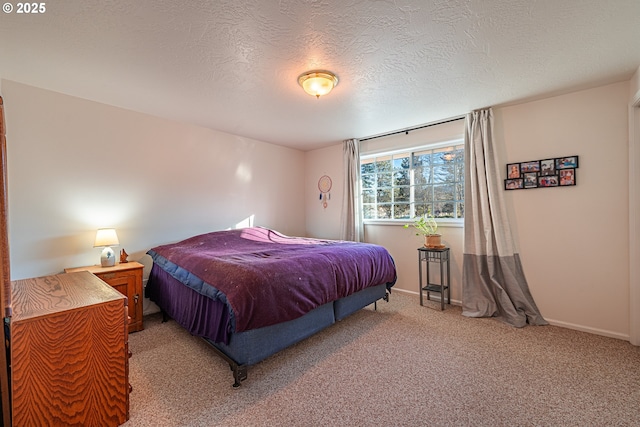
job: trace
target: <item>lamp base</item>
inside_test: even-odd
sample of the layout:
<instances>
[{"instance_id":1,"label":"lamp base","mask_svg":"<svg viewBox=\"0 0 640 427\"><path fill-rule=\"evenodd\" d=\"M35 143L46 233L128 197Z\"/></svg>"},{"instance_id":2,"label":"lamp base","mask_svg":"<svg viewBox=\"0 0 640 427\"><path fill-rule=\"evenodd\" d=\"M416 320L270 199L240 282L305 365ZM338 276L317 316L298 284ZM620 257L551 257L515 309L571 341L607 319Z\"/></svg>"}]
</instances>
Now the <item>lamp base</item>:
<instances>
[{"instance_id":1,"label":"lamp base","mask_svg":"<svg viewBox=\"0 0 640 427\"><path fill-rule=\"evenodd\" d=\"M114 266L115 264L115 254L112 248L110 247L106 247L102 250L100 261L101 259L101 266L103 267L107 267Z\"/></svg>"}]
</instances>

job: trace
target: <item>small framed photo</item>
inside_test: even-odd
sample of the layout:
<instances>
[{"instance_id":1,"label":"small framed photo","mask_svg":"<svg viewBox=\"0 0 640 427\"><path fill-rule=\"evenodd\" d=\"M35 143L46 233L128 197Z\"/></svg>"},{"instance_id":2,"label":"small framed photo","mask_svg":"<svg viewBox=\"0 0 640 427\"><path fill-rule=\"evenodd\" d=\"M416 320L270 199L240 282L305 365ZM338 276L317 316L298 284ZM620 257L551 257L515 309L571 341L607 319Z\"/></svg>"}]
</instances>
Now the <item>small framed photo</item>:
<instances>
[{"instance_id":1,"label":"small framed photo","mask_svg":"<svg viewBox=\"0 0 640 427\"><path fill-rule=\"evenodd\" d=\"M523 174L524 184L524 188L537 188L538 186L538 174L535 172L528 172Z\"/></svg>"},{"instance_id":2,"label":"small framed photo","mask_svg":"<svg viewBox=\"0 0 640 427\"><path fill-rule=\"evenodd\" d=\"M522 173L531 172L539 172L540 170L540 161L530 161L528 162L524 162L520 164L520 170Z\"/></svg>"},{"instance_id":3,"label":"small framed photo","mask_svg":"<svg viewBox=\"0 0 640 427\"><path fill-rule=\"evenodd\" d=\"M559 185L562 186L567 186L576 185L575 173L575 169L573 168L570 168L566 169L561 169L559 172Z\"/></svg>"},{"instance_id":4,"label":"small framed photo","mask_svg":"<svg viewBox=\"0 0 640 427\"><path fill-rule=\"evenodd\" d=\"M507 178L510 179L520 178L520 163L514 163L510 164L507 164Z\"/></svg>"},{"instance_id":5,"label":"small framed photo","mask_svg":"<svg viewBox=\"0 0 640 427\"><path fill-rule=\"evenodd\" d=\"M539 176L538 179L538 186L541 187L557 187L559 184L559 180L557 175L549 175L547 176Z\"/></svg>"},{"instance_id":6,"label":"small framed photo","mask_svg":"<svg viewBox=\"0 0 640 427\"><path fill-rule=\"evenodd\" d=\"M511 190L520 189L524 188L524 183L522 178L518 178L516 179L506 179L505 182L505 190Z\"/></svg>"},{"instance_id":7,"label":"small framed photo","mask_svg":"<svg viewBox=\"0 0 640 427\"><path fill-rule=\"evenodd\" d=\"M570 157L556 158L556 169L560 170L561 169L569 169L569 168L573 169L578 168L578 156L572 156Z\"/></svg>"},{"instance_id":8,"label":"small framed photo","mask_svg":"<svg viewBox=\"0 0 640 427\"><path fill-rule=\"evenodd\" d=\"M556 173L556 169L555 167L556 163L556 159L548 159L544 160L541 160L540 163L541 164L540 169L540 175L555 175Z\"/></svg>"}]
</instances>

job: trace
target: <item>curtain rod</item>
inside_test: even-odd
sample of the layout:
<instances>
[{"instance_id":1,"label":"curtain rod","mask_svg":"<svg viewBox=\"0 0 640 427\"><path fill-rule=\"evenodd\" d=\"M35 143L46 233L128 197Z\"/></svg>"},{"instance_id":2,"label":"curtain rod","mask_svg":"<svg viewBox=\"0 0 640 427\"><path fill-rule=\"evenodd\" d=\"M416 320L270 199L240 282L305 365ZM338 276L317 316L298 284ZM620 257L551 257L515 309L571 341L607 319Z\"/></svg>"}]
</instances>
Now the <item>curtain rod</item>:
<instances>
[{"instance_id":1,"label":"curtain rod","mask_svg":"<svg viewBox=\"0 0 640 427\"><path fill-rule=\"evenodd\" d=\"M404 133L408 134L409 132L437 125L439 125L464 119L467 116L459 116L453 118L442 121L436 122L402 130L392 132L375 136L359 139L360 142L388 136Z\"/></svg>"}]
</instances>

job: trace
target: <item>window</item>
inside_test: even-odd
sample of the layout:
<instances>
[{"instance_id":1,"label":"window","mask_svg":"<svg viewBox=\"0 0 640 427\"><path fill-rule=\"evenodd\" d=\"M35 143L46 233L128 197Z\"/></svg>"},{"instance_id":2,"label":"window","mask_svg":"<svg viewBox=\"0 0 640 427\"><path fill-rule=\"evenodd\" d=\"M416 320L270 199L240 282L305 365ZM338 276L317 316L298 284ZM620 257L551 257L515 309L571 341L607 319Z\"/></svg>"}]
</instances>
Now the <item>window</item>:
<instances>
[{"instance_id":1,"label":"window","mask_svg":"<svg viewBox=\"0 0 640 427\"><path fill-rule=\"evenodd\" d=\"M361 190L364 219L407 219L428 213L437 218L449 218L458 219L464 217L464 145L455 140L455 145L435 148L420 148L399 152L378 154L373 156L362 156L360 160L361 166Z\"/></svg>"}]
</instances>

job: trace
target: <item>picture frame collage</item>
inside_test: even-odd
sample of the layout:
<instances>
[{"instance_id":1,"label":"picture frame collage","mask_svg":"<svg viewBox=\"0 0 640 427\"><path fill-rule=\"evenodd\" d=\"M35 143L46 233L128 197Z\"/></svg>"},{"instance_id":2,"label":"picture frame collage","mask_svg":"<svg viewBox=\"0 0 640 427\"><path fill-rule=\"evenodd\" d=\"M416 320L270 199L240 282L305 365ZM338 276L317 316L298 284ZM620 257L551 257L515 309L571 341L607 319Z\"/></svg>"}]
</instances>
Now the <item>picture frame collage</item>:
<instances>
[{"instance_id":1,"label":"picture frame collage","mask_svg":"<svg viewBox=\"0 0 640 427\"><path fill-rule=\"evenodd\" d=\"M504 181L505 190L559 187L572 186L576 185L576 170L579 166L578 155L515 163L508 163L506 166L507 177Z\"/></svg>"}]
</instances>

